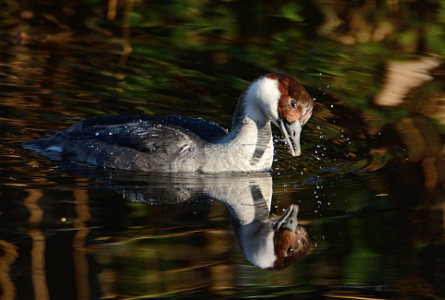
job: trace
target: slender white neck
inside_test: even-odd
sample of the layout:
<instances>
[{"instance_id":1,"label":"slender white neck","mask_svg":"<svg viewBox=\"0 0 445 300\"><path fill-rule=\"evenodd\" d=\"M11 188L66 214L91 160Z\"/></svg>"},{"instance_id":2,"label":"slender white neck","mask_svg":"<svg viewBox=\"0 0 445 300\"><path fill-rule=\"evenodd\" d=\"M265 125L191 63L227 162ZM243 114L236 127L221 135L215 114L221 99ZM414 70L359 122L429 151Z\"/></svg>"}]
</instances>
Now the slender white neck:
<instances>
[{"instance_id":1,"label":"slender white neck","mask_svg":"<svg viewBox=\"0 0 445 300\"><path fill-rule=\"evenodd\" d=\"M237 108L234 114L233 125L233 129L243 125L242 122L245 122L245 118L251 119L253 121L260 127L270 120L278 120L278 101L280 97L280 92L278 88L278 81L275 79L271 79L266 77L262 77L252 83L241 97L237 106Z\"/></svg>"},{"instance_id":2,"label":"slender white neck","mask_svg":"<svg viewBox=\"0 0 445 300\"><path fill-rule=\"evenodd\" d=\"M221 166L216 168L244 171L264 171L270 169L273 159L273 144L271 126L268 120L262 127L258 127L258 124L246 116L241 123L220 143L213 146L212 156L215 161L215 156L221 159L216 159L215 164Z\"/></svg>"},{"instance_id":3,"label":"slender white neck","mask_svg":"<svg viewBox=\"0 0 445 300\"><path fill-rule=\"evenodd\" d=\"M223 139L216 145L211 145L209 149L209 159L215 160L215 156L220 158L216 161L212 161L209 165L216 169L220 170L261 171L270 169L273 161L273 142L270 121L278 119L278 102L280 95L277 80L264 77L257 80L250 85L240 99L234 114L232 130L230 134Z\"/></svg>"}]
</instances>

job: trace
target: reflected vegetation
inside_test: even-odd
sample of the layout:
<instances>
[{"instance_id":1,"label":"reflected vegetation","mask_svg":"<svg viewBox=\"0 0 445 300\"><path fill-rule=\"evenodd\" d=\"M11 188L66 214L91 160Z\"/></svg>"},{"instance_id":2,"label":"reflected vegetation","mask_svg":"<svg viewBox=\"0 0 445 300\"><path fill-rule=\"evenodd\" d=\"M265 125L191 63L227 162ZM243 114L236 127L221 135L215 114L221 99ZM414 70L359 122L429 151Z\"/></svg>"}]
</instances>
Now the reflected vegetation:
<instances>
[{"instance_id":1,"label":"reflected vegetation","mask_svg":"<svg viewBox=\"0 0 445 300\"><path fill-rule=\"evenodd\" d=\"M10 243L4 240L0 240L1 250L2 254L0 258L0 284L2 292L2 298L9 300L10 299L14 299L16 294L16 288L12 280L10 275L11 271L11 266L14 262L18 256L17 247Z\"/></svg>"},{"instance_id":2,"label":"reflected vegetation","mask_svg":"<svg viewBox=\"0 0 445 300\"><path fill-rule=\"evenodd\" d=\"M3 299L174 297L242 297L277 296L392 299L444 299L445 165L444 128L445 122L444 63L445 1L309 1L305 2L221 1L91 1L37 2L11 0L1 3L0 16L0 212L0 288ZM60 167L19 147L22 142L40 138L88 117L113 114L186 115L212 120L229 129L238 94L254 77L269 72L283 72L297 77L316 100L315 110L302 139L302 159L290 159L284 142L277 137L276 158L270 178L228 180L164 178L112 174L109 170L76 170ZM293 204L297 204L312 242L311 255L280 271L255 267L255 255L241 238L250 223L268 228ZM246 212L230 200L251 201ZM257 185L267 205L256 202Z\"/></svg>"},{"instance_id":3,"label":"reflected vegetation","mask_svg":"<svg viewBox=\"0 0 445 300\"><path fill-rule=\"evenodd\" d=\"M38 190L28 190L29 195L24 201L25 207L29 210L30 216L28 221L31 228L27 231L32 240L31 261L31 273L35 297L38 299L49 299L49 294L47 286L45 267L46 269L45 256L46 240L40 228L32 228L39 225L42 220L43 214L43 210L38 206L38 201L42 196L42 192Z\"/></svg>"},{"instance_id":4,"label":"reflected vegetation","mask_svg":"<svg viewBox=\"0 0 445 300\"><path fill-rule=\"evenodd\" d=\"M53 207L44 204L46 196L40 189L28 189L24 204L30 215L27 226L32 248L30 252L31 283L35 299L50 299L49 287L57 293L61 292L47 276L55 261L47 262L52 252L53 243L62 243L62 248L70 245L73 251L63 251L64 260L70 261L72 266L63 271L66 277L74 277L74 291L81 300L96 297L99 289L103 297L112 297L117 293L122 296L139 290L145 297L157 297L211 286L217 292L227 289L234 284L235 277L224 279L230 282L218 282L220 272L227 273L234 268L227 264L224 251L232 250L234 241L225 228L207 228L206 219L199 226L171 216L158 216L158 220L152 223L153 227L134 224L121 233L108 233L112 226L108 225L105 230L94 227L94 218L102 220L104 211L95 212L95 203L90 200L89 192L82 187L85 180L76 180L80 188L74 189L71 203L62 206L73 209L68 216L64 213L56 215ZM235 237L245 258L257 267L268 269L282 269L301 259L310 250L311 242L308 234L297 218L299 207L293 204L280 216L270 217L272 194L272 176L268 173L231 175L157 174L138 174L130 172L104 170L68 165L61 166L64 171L77 177L88 176L103 183L100 190L116 191L139 208L132 213L142 212L141 205L153 210L158 205L164 212L179 210L192 206L199 211L216 205L213 201L222 203L227 209ZM4 242L3 262L11 264L14 260L15 247ZM5 291L15 295L14 285L7 275L2 285ZM123 217L122 211L113 211L110 216L110 224ZM204 273L215 272L217 282L210 282ZM184 266L168 265L167 261L176 262ZM150 284L144 288L145 278L149 279ZM5 263L4 270L6 276L9 265ZM136 275L138 283L130 281ZM172 225L162 228L164 222ZM57 198L54 203L65 200ZM15 237L16 243L22 239ZM228 219L218 221L227 223ZM113 226L123 226L117 223ZM144 284L138 282L143 279Z\"/></svg>"}]
</instances>

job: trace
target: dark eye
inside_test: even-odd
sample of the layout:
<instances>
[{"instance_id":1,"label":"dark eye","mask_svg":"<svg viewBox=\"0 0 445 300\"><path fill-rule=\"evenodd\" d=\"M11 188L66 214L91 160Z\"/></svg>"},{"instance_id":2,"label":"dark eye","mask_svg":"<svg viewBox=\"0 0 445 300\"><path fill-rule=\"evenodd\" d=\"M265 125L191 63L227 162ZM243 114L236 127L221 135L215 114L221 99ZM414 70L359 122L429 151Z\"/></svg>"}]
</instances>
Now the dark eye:
<instances>
[{"instance_id":1,"label":"dark eye","mask_svg":"<svg viewBox=\"0 0 445 300\"><path fill-rule=\"evenodd\" d=\"M293 256L294 249L291 247L289 247L287 251L287 255L291 256L292 254Z\"/></svg>"},{"instance_id":2,"label":"dark eye","mask_svg":"<svg viewBox=\"0 0 445 300\"><path fill-rule=\"evenodd\" d=\"M290 104L292 108L296 108L297 107L297 103L295 99L292 99L290 102Z\"/></svg>"}]
</instances>

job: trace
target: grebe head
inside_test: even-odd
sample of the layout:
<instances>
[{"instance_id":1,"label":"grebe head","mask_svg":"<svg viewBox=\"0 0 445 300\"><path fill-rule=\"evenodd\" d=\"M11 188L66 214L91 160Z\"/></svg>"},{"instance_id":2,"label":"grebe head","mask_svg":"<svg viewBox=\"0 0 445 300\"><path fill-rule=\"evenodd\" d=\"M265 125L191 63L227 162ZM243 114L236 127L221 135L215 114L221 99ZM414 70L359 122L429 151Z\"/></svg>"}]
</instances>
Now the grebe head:
<instances>
[{"instance_id":1,"label":"grebe head","mask_svg":"<svg viewBox=\"0 0 445 300\"><path fill-rule=\"evenodd\" d=\"M293 203L278 220L263 222L259 228L250 231L255 232L254 237L241 243L242 244L243 252L246 255L247 259L257 266L264 269L282 269L294 263L299 260L308 253L311 247L312 243L308 234L304 227L299 225L298 218L299 207Z\"/></svg>"},{"instance_id":2,"label":"grebe head","mask_svg":"<svg viewBox=\"0 0 445 300\"><path fill-rule=\"evenodd\" d=\"M244 95L246 99L246 114L256 121L260 121L265 118L271 121L279 128L288 145L290 154L297 157L301 154L300 137L302 128L310 118L312 114L314 104L310 95L296 79L288 75L272 73L263 76L254 81L247 89Z\"/></svg>"},{"instance_id":3,"label":"grebe head","mask_svg":"<svg viewBox=\"0 0 445 300\"><path fill-rule=\"evenodd\" d=\"M277 269L281 269L291 264L300 259L307 254L311 246L311 242L308 234L304 227L300 226L299 225L297 216L299 211L298 205L292 204L273 226L275 232L274 237L274 249L276 257L273 268Z\"/></svg>"}]
</instances>

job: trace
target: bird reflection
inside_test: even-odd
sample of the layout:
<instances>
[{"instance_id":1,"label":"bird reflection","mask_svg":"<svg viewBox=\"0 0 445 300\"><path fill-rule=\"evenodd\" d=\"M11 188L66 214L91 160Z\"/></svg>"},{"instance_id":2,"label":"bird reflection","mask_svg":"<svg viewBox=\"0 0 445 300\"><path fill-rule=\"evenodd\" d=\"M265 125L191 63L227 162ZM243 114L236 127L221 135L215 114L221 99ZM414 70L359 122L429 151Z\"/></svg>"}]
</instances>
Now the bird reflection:
<instances>
[{"instance_id":1,"label":"bird reflection","mask_svg":"<svg viewBox=\"0 0 445 300\"><path fill-rule=\"evenodd\" d=\"M311 244L307 231L298 222L299 207L292 203L280 218L270 218L270 212L272 193L272 178L269 173L251 174L226 174L214 175L192 174L153 174L135 175L127 172L113 171L100 178L96 172L94 176L89 176L109 183L112 188L131 201L150 204L177 204L187 202L218 200L225 204L229 211L233 229L244 256L255 266L266 269L281 269L297 261L307 253Z\"/></svg>"}]
</instances>

